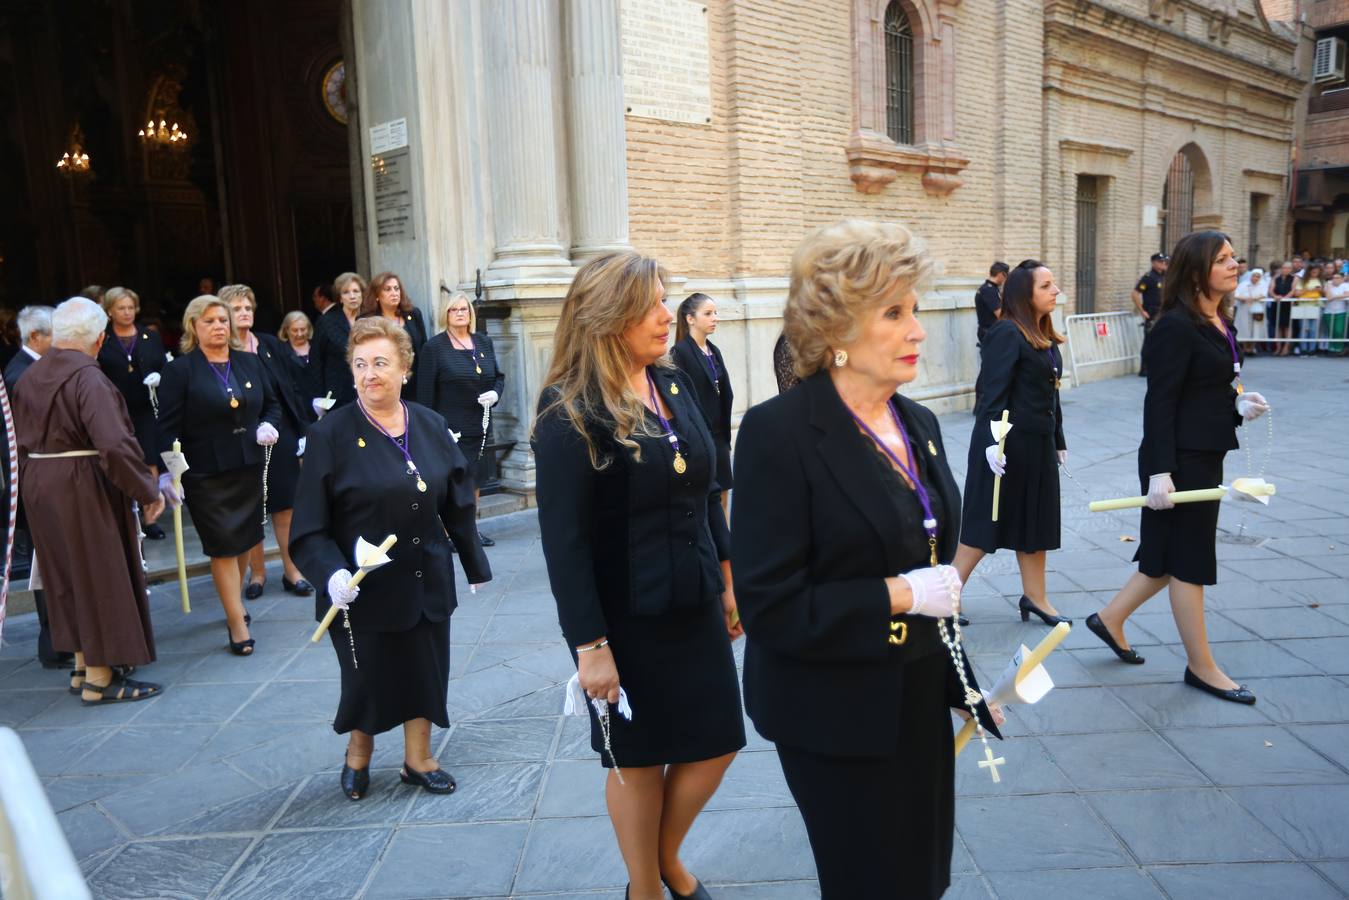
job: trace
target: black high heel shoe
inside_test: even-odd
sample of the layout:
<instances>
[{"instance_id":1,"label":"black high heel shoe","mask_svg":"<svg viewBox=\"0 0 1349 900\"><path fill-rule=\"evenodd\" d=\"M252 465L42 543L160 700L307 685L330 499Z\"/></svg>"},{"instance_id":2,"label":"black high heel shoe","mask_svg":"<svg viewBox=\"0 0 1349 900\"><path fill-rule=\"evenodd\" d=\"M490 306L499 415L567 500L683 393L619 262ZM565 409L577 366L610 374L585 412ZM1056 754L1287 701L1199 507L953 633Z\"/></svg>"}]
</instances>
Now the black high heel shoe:
<instances>
[{"instance_id":1,"label":"black high heel shoe","mask_svg":"<svg viewBox=\"0 0 1349 900\"><path fill-rule=\"evenodd\" d=\"M400 780L405 784L420 786L429 792L439 794L446 794L453 793L457 787L455 779L447 772L441 769L424 772L415 769L405 762L400 774Z\"/></svg>"},{"instance_id":2,"label":"black high heel shoe","mask_svg":"<svg viewBox=\"0 0 1349 900\"><path fill-rule=\"evenodd\" d=\"M227 622L227 638L230 651L235 655L242 656L248 656L253 653L256 641L251 637L243 641L234 641ZM248 619L252 617L246 617L246 625L250 624Z\"/></svg>"},{"instance_id":3,"label":"black high heel shoe","mask_svg":"<svg viewBox=\"0 0 1349 900\"><path fill-rule=\"evenodd\" d=\"M1115 640L1097 614L1093 613L1085 620L1086 627L1105 643L1118 657L1122 662L1138 665L1144 664L1145 660L1135 650L1122 648Z\"/></svg>"},{"instance_id":4,"label":"black high heel shoe","mask_svg":"<svg viewBox=\"0 0 1349 900\"><path fill-rule=\"evenodd\" d=\"M1039 617L1045 624L1052 627L1062 622L1072 625L1072 620L1067 617L1047 613L1037 607L1027 595L1022 595L1018 605L1022 622L1027 622L1031 613Z\"/></svg>"},{"instance_id":5,"label":"black high heel shoe","mask_svg":"<svg viewBox=\"0 0 1349 900\"><path fill-rule=\"evenodd\" d=\"M662 875L662 882L675 900L712 900L712 898L700 881L695 878L695 887L692 893L688 894L679 894L668 881Z\"/></svg>"},{"instance_id":6,"label":"black high heel shoe","mask_svg":"<svg viewBox=\"0 0 1349 900\"><path fill-rule=\"evenodd\" d=\"M351 800L356 801L364 797L369 788L369 762L364 768L354 769L348 765L345 755L344 762L340 777L340 781L343 793Z\"/></svg>"},{"instance_id":7,"label":"black high heel shoe","mask_svg":"<svg viewBox=\"0 0 1349 900\"><path fill-rule=\"evenodd\" d=\"M1187 666L1184 675L1184 683L1225 700L1248 705L1256 704L1256 697L1248 688L1242 685L1234 689L1220 689L1201 680Z\"/></svg>"}]
</instances>

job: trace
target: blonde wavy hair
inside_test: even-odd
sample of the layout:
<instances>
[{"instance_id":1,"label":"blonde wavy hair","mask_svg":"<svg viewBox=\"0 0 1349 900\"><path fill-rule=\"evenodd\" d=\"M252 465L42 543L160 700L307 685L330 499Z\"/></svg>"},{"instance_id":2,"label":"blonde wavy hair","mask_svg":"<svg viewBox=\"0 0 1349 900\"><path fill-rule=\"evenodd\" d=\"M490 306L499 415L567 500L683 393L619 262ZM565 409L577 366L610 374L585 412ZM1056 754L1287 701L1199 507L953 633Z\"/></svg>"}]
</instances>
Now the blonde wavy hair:
<instances>
[{"instance_id":1,"label":"blonde wavy hair","mask_svg":"<svg viewBox=\"0 0 1349 900\"><path fill-rule=\"evenodd\" d=\"M294 323L302 321L305 326L308 340L312 341L314 334L312 322L304 312L299 310L293 310L284 317L278 332L278 336L283 343L290 343L289 330Z\"/></svg>"},{"instance_id":2,"label":"blonde wavy hair","mask_svg":"<svg viewBox=\"0 0 1349 900\"><path fill-rule=\"evenodd\" d=\"M182 323L183 334L180 343L180 350L184 355L196 349L198 345L195 327L198 320L212 307L219 307L226 312L230 325L229 348L238 350L242 348L234 323L233 312L228 303L215 295L199 295L189 303L184 312Z\"/></svg>"},{"instance_id":3,"label":"blonde wavy hair","mask_svg":"<svg viewBox=\"0 0 1349 900\"><path fill-rule=\"evenodd\" d=\"M784 311L784 330L797 376L804 379L830 364L836 347L856 340L865 314L892 297L925 289L935 276L935 266L922 241L901 225L849 218L808 233L792 256L789 292Z\"/></svg>"},{"instance_id":4,"label":"blonde wavy hair","mask_svg":"<svg viewBox=\"0 0 1349 900\"><path fill-rule=\"evenodd\" d=\"M602 254L586 263L578 271L563 302L549 371L542 385L557 394L539 414L539 419L555 410L565 416L587 447L593 468L604 470L613 460L602 453L593 436L592 428L611 433L617 444L630 450L635 461L641 462L640 448L632 435L660 437L647 423L644 403L628 384L632 357L622 333L645 317L660 299L659 285L669 277L656 260L628 250ZM656 364L671 366L667 355Z\"/></svg>"},{"instance_id":5,"label":"blonde wavy hair","mask_svg":"<svg viewBox=\"0 0 1349 900\"><path fill-rule=\"evenodd\" d=\"M256 296L252 288L245 284L231 284L220 287L217 294L218 298L227 304L231 304L236 296L241 296L249 302L252 311L256 313L258 306Z\"/></svg>"},{"instance_id":6,"label":"blonde wavy hair","mask_svg":"<svg viewBox=\"0 0 1349 900\"><path fill-rule=\"evenodd\" d=\"M118 286L110 288L103 296L102 305L103 311L110 316L113 308L117 302L125 297L129 297L133 301L135 312L139 314L141 307L140 297L133 289Z\"/></svg>"}]
</instances>

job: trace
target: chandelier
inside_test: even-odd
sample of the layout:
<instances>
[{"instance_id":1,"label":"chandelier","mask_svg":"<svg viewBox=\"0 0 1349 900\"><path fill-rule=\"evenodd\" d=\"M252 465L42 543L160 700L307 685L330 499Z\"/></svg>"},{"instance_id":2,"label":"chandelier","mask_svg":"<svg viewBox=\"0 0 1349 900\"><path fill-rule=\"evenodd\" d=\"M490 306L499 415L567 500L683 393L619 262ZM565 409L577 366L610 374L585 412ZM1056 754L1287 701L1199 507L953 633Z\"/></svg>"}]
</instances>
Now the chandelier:
<instances>
[{"instance_id":1,"label":"chandelier","mask_svg":"<svg viewBox=\"0 0 1349 900\"><path fill-rule=\"evenodd\" d=\"M72 128L69 140L69 148L56 163L56 167L59 173L68 177L78 177L90 175L92 171L89 155L84 150L83 144L84 136L81 127L77 124Z\"/></svg>"},{"instance_id":2,"label":"chandelier","mask_svg":"<svg viewBox=\"0 0 1349 900\"><path fill-rule=\"evenodd\" d=\"M175 121L170 125L165 118L160 118L157 126L153 119L148 120L146 126L138 131L138 135L148 146L185 147L188 140L188 133L180 129L179 123Z\"/></svg>"}]
</instances>

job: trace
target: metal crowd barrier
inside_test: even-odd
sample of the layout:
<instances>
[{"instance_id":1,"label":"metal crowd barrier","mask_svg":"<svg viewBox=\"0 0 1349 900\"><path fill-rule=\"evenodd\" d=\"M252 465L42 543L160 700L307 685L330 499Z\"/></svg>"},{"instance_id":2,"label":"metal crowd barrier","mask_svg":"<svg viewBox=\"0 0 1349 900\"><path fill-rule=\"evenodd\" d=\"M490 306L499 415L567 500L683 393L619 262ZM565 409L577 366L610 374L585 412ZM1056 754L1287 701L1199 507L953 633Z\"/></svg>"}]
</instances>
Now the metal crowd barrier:
<instances>
[{"instance_id":1,"label":"metal crowd barrier","mask_svg":"<svg viewBox=\"0 0 1349 900\"><path fill-rule=\"evenodd\" d=\"M17 734L11 728L0 728L0 895L9 900L91 900L91 896L80 869L23 745Z\"/></svg>"},{"instance_id":2,"label":"metal crowd barrier","mask_svg":"<svg viewBox=\"0 0 1349 900\"><path fill-rule=\"evenodd\" d=\"M1081 314L1066 316L1065 323L1068 352L1073 385L1085 383L1082 370L1113 365L1120 367L1120 371L1102 373L1101 378L1136 371L1144 334L1141 317L1133 311Z\"/></svg>"}]
</instances>

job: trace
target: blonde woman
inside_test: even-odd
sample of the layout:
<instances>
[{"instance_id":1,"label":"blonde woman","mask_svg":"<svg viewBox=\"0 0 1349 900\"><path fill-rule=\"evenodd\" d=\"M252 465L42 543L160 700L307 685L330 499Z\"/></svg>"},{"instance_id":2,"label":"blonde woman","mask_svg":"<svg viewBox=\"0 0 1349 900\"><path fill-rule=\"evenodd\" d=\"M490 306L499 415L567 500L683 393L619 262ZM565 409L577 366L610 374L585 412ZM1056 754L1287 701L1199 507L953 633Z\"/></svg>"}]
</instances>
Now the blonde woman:
<instances>
[{"instance_id":1,"label":"blonde woman","mask_svg":"<svg viewBox=\"0 0 1349 900\"><path fill-rule=\"evenodd\" d=\"M249 620L242 603L239 558L263 539L262 512L263 446L276 444L283 414L270 380L257 356L243 351L235 334L230 306L214 295L201 295L190 302L183 316L182 354L166 367L159 390L160 413L157 425L159 450L167 452L178 439L190 468L182 477L183 495L205 555L209 557L212 576L226 614L229 649L238 656L252 655L256 642L249 636ZM160 488L177 504L169 474L160 475Z\"/></svg>"},{"instance_id":2,"label":"blonde woman","mask_svg":"<svg viewBox=\"0 0 1349 900\"><path fill-rule=\"evenodd\" d=\"M351 328L359 315L366 290L366 282L358 273L346 272L336 277L333 287L339 302L319 317L315 330L314 351L316 358L310 363L317 366L323 391L330 392L337 407L352 402L356 396L352 377L346 362L346 349ZM321 406L313 405L316 415L322 415Z\"/></svg>"},{"instance_id":3,"label":"blonde woman","mask_svg":"<svg viewBox=\"0 0 1349 900\"><path fill-rule=\"evenodd\" d=\"M659 900L664 882L676 898L709 896L678 856L684 838L745 739L731 640L741 634L730 586L728 536L715 479L716 447L688 378L670 364L665 351L673 318L663 304L666 278L655 260L627 251L601 255L580 268L565 298L534 431L540 530L549 577L564 635L577 660L580 686L589 697L618 705L622 689L633 711L631 721L614 712L603 725L591 707L591 743L609 772L606 789L609 814L628 873L630 900Z\"/></svg>"},{"instance_id":4,"label":"blonde woman","mask_svg":"<svg viewBox=\"0 0 1349 900\"><path fill-rule=\"evenodd\" d=\"M418 357L417 398L419 403L441 414L451 431L457 435L457 442L469 464L471 473L475 473L488 435L483 426L485 414L498 404L504 387L504 372L500 369L490 337L477 332L476 314L467 294L457 291L448 299L439 323L446 329L428 340ZM478 532L482 546L495 546L495 541ZM479 495L475 487L475 504Z\"/></svg>"},{"instance_id":5,"label":"blonde woman","mask_svg":"<svg viewBox=\"0 0 1349 900\"><path fill-rule=\"evenodd\" d=\"M321 374L315 364L312 341L314 337L313 328L309 318L303 311L295 310L285 315L278 333L283 351L283 357L290 368L291 375L305 396L312 399L323 396ZM316 417L312 407L306 407L305 423L312 423Z\"/></svg>"}]
</instances>

